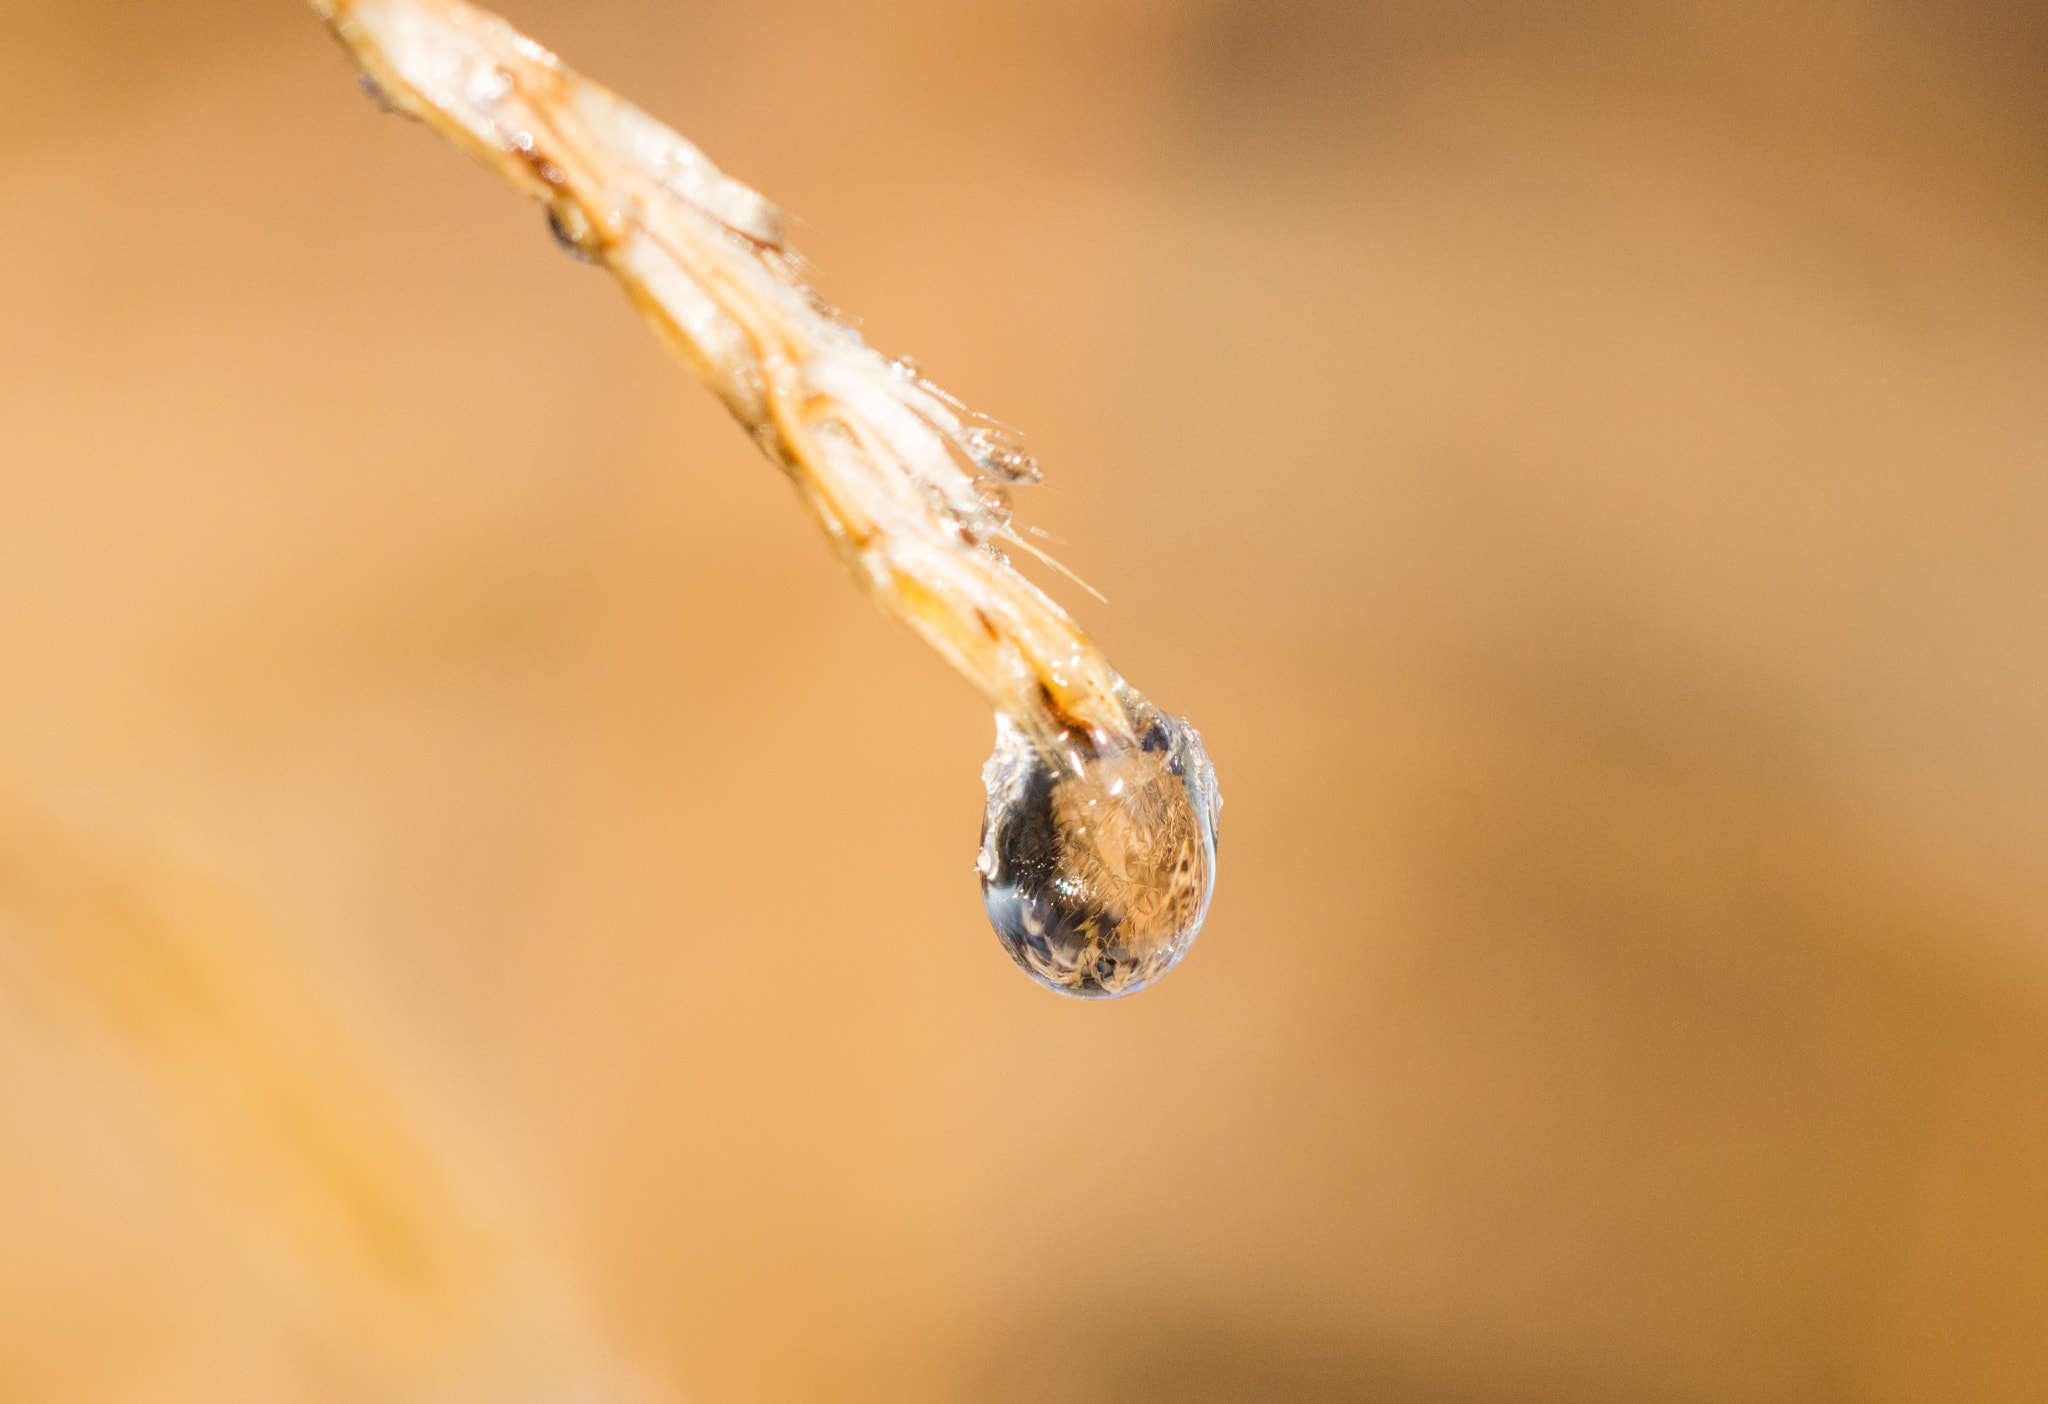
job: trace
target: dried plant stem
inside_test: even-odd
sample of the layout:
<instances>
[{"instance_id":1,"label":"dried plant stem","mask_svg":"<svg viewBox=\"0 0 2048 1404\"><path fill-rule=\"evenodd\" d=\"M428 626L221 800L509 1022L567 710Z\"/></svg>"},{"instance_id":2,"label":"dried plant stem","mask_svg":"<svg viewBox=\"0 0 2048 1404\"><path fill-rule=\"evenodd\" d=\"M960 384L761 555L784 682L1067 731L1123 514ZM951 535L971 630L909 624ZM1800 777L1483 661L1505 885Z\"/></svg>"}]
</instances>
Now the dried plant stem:
<instances>
[{"instance_id":1,"label":"dried plant stem","mask_svg":"<svg viewBox=\"0 0 2048 1404\"><path fill-rule=\"evenodd\" d=\"M722 399L789 478L855 578L879 604L930 643L1004 715L1044 742L1078 729L1102 742L1130 743L1133 725L1117 674L1069 615L1010 565L1004 547L1032 548L1009 526L1006 482L1035 478L1038 470L1003 427L967 411L900 361L882 356L806 286L803 261L787 246L781 214L758 194L724 175L688 142L615 94L580 77L503 19L459 0L314 0L383 102L428 124L546 207L557 235L582 255L609 268L668 345Z\"/></svg>"}]
</instances>

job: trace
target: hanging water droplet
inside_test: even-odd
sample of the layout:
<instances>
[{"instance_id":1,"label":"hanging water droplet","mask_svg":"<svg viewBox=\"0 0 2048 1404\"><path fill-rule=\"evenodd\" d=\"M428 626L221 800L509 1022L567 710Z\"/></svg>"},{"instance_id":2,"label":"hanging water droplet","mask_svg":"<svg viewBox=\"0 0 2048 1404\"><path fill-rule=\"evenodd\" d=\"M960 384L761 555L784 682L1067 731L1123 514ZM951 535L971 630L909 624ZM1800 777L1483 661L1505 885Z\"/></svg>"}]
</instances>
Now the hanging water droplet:
<instances>
[{"instance_id":1,"label":"hanging water droplet","mask_svg":"<svg viewBox=\"0 0 2048 1404\"><path fill-rule=\"evenodd\" d=\"M595 232L580 207L568 202L553 202L548 205L546 213L549 230L557 245L579 262L598 263Z\"/></svg>"},{"instance_id":2,"label":"hanging water droplet","mask_svg":"<svg viewBox=\"0 0 2048 1404\"><path fill-rule=\"evenodd\" d=\"M1075 733L1044 750L1022 728L999 716L995 750L983 769L988 800L978 863L988 917L1009 953L1026 972L1050 989L1078 997L1112 997L1140 990L1174 967L1192 943L1206 914L1214 884L1217 816L1221 806L1215 776L1197 732L1182 719L1164 716L1134 693L1125 694L1140 742L1132 747L1099 746Z\"/></svg>"},{"instance_id":3,"label":"hanging water droplet","mask_svg":"<svg viewBox=\"0 0 2048 1404\"><path fill-rule=\"evenodd\" d=\"M402 110L386 90L366 71L358 74L357 82L359 89L372 100L383 113L402 115Z\"/></svg>"},{"instance_id":4,"label":"hanging water droplet","mask_svg":"<svg viewBox=\"0 0 2048 1404\"><path fill-rule=\"evenodd\" d=\"M1038 482L1042 480L1042 473L1034 457L1023 449L1014 432L1000 427L983 425L969 429L960 440L969 457L982 471L1009 482Z\"/></svg>"},{"instance_id":5,"label":"hanging water droplet","mask_svg":"<svg viewBox=\"0 0 2048 1404\"><path fill-rule=\"evenodd\" d=\"M976 479L972 486L981 505L980 524L985 531L1009 525L1014 515L1014 504L1011 494L1002 483L987 479Z\"/></svg>"}]
</instances>

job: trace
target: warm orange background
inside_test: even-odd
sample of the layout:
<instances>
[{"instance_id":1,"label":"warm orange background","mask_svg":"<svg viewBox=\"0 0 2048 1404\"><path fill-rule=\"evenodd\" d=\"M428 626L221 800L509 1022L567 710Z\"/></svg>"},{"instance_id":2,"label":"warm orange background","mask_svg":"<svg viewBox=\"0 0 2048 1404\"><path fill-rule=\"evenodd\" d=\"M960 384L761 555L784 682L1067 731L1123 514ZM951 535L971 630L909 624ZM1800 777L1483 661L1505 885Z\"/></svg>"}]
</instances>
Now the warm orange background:
<instances>
[{"instance_id":1,"label":"warm orange background","mask_svg":"<svg viewBox=\"0 0 2048 1404\"><path fill-rule=\"evenodd\" d=\"M311 14L286 0L33 5L0 3L0 811L0 1397L41 1401L681 1397L704 1404L1318 1404L1322 1401L2027 1400L2048 1385L2048 11L2013 0L1513 4L1255 0L522 3L511 16L794 212L827 294L965 400L1026 430L1051 479L1020 504L1113 604L1059 588L1138 687L1202 727L1227 797L1217 904L1191 959L1156 991L1109 1006L1059 1001L1017 974L986 929L971 868L990 721L972 694L848 586L772 469L641 328L605 277L557 253L538 214L418 128L377 115ZM413 1152L328 1154L389 1112L432 1149ZM471 1252L435 1194L520 1247Z\"/></svg>"}]
</instances>

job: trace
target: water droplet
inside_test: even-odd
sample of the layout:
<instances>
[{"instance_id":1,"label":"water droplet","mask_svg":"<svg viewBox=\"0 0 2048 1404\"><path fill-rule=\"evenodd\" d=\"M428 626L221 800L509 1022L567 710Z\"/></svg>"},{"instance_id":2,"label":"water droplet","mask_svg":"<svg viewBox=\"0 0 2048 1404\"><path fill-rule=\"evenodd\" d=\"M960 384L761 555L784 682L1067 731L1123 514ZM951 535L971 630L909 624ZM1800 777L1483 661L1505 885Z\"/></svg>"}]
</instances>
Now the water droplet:
<instances>
[{"instance_id":1,"label":"water droplet","mask_svg":"<svg viewBox=\"0 0 2048 1404\"><path fill-rule=\"evenodd\" d=\"M1134 693L1125 693L1140 741L1130 747L1100 746L1074 733L1045 748L1012 722L999 716L996 748L983 770L988 802L978 866L989 920L1012 957L1033 978L1055 991L1083 998L1117 997L1143 988L1170 970L1189 949L1205 917L1214 885L1217 817L1221 804L1212 768L1197 732L1183 720L1163 715Z\"/></svg>"},{"instance_id":2,"label":"water droplet","mask_svg":"<svg viewBox=\"0 0 2048 1404\"><path fill-rule=\"evenodd\" d=\"M969 457L982 471L1009 482L1039 482L1042 478L1042 473L1034 457L1023 449L1014 432L999 427L981 426L967 430L961 441Z\"/></svg>"},{"instance_id":3,"label":"water droplet","mask_svg":"<svg viewBox=\"0 0 2048 1404\"><path fill-rule=\"evenodd\" d=\"M595 233L580 208L571 203L555 202L547 207L547 220L550 232L557 244L578 261L586 263L598 262Z\"/></svg>"},{"instance_id":4,"label":"water droplet","mask_svg":"<svg viewBox=\"0 0 2048 1404\"><path fill-rule=\"evenodd\" d=\"M987 479L977 479L972 486L981 505L980 521L986 529L1000 528L1009 524L1014 516L1014 504L1010 492L1002 483Z\"/></svg>"},{"instance_id":5,"label":"water droplet","mask_svg":"<svg viewBox=\"0 0 2048 1404\"><path fill-rule=\"evenodd\" d=\"M401 109L388 92L367 72L358 73L357 82L360 90L372 100L384 114L401 114Z\"/></svg>"}]
</instances>

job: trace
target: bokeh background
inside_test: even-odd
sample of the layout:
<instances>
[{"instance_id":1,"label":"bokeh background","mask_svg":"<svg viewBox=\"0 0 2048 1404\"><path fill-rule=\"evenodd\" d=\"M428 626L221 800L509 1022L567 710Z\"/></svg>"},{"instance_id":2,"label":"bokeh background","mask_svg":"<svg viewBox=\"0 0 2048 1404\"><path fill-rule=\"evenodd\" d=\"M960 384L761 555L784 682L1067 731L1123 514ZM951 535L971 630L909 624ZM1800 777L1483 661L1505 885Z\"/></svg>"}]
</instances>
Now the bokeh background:
<instances>
[{"instance_id":1,"label":"bokeh background","mask_svg":"<svg viewBox=\"0 0 2048 1404\"><path fill-rule=\"evenodd\" d=\"M310 12L285 0L0 5L0 1165L0 1396L27 1401L688 1399L706 1404L1319 1404L1323 1401L2018 1400L2048 1396L2048 12L2026 0L1565 0L522 1L511 17L791 209L827 294L968 402L1024 429L1051 477L1020 504L1111 604L1056 586L1139 687L1202 727L1227 796L1217 904L1191 959L1158 989L1108 1006L1056 1000L1013 970L984 926L972 866L990 721L973 694L850 589L775 472L644 331L602 274L561 257L536 212L421 129L377 113Z\"/></svg>"}]
</instances>

